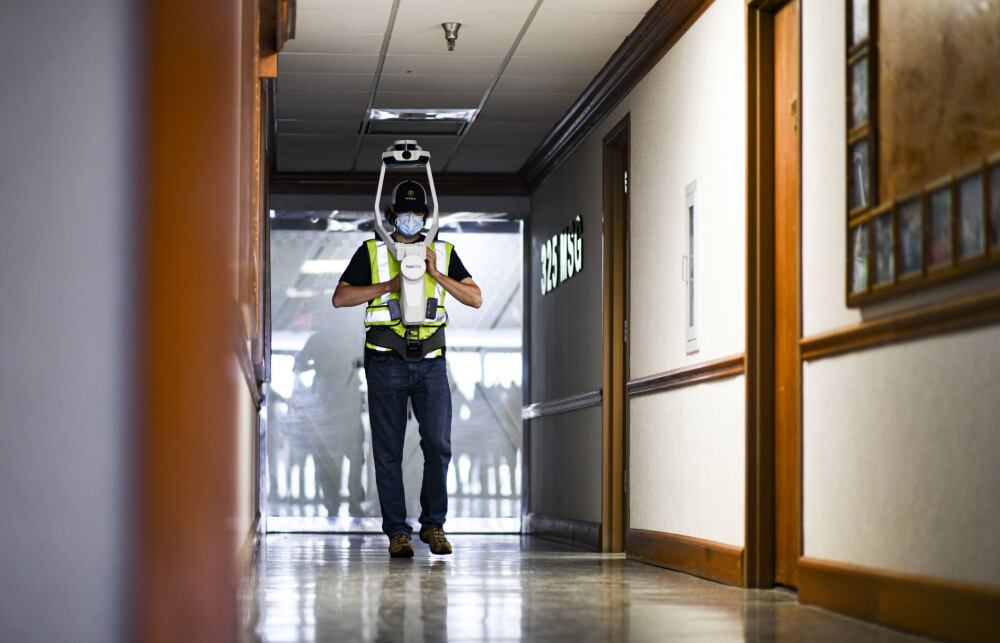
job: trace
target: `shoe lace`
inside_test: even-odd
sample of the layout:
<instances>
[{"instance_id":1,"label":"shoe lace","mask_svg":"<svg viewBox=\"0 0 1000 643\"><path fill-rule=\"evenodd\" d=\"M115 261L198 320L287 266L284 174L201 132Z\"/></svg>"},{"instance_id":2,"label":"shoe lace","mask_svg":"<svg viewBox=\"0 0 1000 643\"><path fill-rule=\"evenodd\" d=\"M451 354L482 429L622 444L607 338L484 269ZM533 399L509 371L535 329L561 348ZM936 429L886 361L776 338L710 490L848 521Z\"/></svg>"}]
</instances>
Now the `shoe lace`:
<instances>
[{"instance_id":1,"label":"shoe lace","mask_svg":"<svg viewBox=\"0 0 1000 643\"><path fill-rule=\"evenodd\" d=\"M393 544L400 545L405 544L409 541L409 537L405 534L402 533L392 536L391 540Z\"/></svg>"},{"instance_id":2,"label":"shoe lace","mask_svg":"<svg viewBox=\"0 0 1000 643\"><path fill-rule=\"evenodd\" d=\"M443 542L447 542L443 529L439 528L431 528L429 535L431 540L435 542L435 544L440 544Z\"/></svg>"}]
</instances>

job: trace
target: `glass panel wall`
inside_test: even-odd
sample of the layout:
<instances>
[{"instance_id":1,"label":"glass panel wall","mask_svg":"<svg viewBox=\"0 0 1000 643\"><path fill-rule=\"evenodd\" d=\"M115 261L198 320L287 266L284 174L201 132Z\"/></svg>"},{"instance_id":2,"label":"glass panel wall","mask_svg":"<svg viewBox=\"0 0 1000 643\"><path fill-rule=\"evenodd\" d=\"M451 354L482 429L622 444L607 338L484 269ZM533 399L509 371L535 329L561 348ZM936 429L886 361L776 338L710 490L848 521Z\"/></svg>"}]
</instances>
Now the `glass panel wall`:
<instances>
[{"instance_id":1,"label":"glass panel wall","mask_svg":"<svg viewBox=\"0 0 1000 643\"><path fill-rule=\"evenodd\" d=\"M379 531L381 521L373 467L363 362L363 307L334 309L330 303L334 288L354 251L372 235L370 214L343 212L274 212L271 219L272 379L267 398L268 428L268 530ZM447 528L453 531L519 531L521 468L521 379L522 267L521 222L492 215L457 213L442 217L441 239L450 241L483 292L485 304L477 311L448 298L447 362L453 402L452 461L448 474L449 508ZM416 421L409 413L403 463L408 513L417 517L423 462Z\"/></svg>"}]
</instances>

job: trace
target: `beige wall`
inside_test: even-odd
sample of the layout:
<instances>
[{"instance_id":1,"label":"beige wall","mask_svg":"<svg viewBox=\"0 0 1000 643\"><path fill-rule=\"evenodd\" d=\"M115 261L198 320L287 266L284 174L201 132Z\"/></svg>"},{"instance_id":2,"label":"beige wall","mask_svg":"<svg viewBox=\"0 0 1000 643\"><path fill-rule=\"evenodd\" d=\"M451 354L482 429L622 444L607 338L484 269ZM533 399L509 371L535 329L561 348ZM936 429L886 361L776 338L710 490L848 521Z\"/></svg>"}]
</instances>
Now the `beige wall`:
<instances>
[{"instance_id":1,"label":"beige wall","mask_svg":"<svg viewBox=\"0 0 1000 643\"><path fill-rule=\"evenodd\" d=\"M542 401L601 387L601 184L603 137L628 113L631 120L630 204L631 208L631 378L661 372L741 352L744 345L745 92L744 9L741 0L716 0L673 48L562 166L532 196L532 263L529 282L532 290L531 402ZM631 493L631 526L743 544L744 395L741 378L707 386L645 396L633 402L630 421ZM548 475L579 474L575 462L595 462L587 488L597 483L594 505L576 509L579 516L600 516L600 413L580 417L568 415L532 423L532 508L569 506L565 487L536 488L541 467L558 467ZM538 291L538 245L561 228L578 212L584 215L586 243L585 271L544 297ZM699 353L685 354L684 307L681 259L684 249L685 185L698 182L700 304ZM572 426L575 443L539 435L544 431L561 432Z\"/></svg>"},{"instance_id":2,"label":"beige wall","mask_svg":"<svg viewBox=\"0 0 1000 643\"><path fill-rule=\"evenodd\" d=\"M1000 585L1000 513L996 510L1000 489L1000 409L995 385L1000 379L1000 328L994 326L836 357L805 365L803 377L804 554L840 562ZM875 306L849 310L844 304L845 192L845 127L844 4L822 0L803 0L803 330L809 336L902 309L1000 285L996 274Z\"/></svg>"}]
</instances>

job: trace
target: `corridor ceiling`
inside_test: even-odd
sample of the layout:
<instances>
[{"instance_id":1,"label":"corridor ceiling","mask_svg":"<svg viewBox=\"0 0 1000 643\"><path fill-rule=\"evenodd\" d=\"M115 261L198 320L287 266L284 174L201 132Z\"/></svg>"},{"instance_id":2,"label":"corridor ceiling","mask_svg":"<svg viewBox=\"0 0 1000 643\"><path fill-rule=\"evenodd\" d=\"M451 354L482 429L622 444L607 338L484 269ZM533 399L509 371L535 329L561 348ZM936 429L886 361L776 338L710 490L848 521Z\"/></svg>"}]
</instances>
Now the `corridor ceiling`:
<instances>
[{"instance_id":1,"label":"corridor ceiling","mask_svg":"<svg viewBox=\"0 0 1000 643\"><path fill-rule=\"evenodd\" d=\"M654 4L654 0L298 0L295 38L287 43L280 56L277 86L277 169L281 172L371 172L377 170L381 153L397 136L363 134L367 108L461 109L482 107L477 119L459 136L422 136L417 140L432 153L435 172L515 172ZM454 52L448 52L441 22L462 22Z\"/></svg>"}]
</instances>

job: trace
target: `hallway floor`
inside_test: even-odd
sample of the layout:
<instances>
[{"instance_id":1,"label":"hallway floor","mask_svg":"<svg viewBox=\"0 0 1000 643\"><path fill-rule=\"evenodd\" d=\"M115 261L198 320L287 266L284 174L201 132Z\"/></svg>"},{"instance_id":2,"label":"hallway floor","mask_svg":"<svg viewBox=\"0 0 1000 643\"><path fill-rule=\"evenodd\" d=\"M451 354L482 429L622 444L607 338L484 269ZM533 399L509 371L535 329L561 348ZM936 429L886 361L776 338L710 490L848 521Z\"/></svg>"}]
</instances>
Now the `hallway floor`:
<instances>
[{"instance_id":1,"label":"hallway floor","mask_svg":"<svg viewBox=\"0 0 1000 643\"><path fill-rule=\"evenodd\" d=\"M248 587L244 606L247 640L278 641L650 641L685 640L720 641L915 641L920 639L798 604L791 592L742 590L609 555L595 554L534 537L451 535L455 555L434 558L418 540L414 559L389 559L384 536L270 534L262 544L256 569Z\"/></svg>"}]
</instances>

